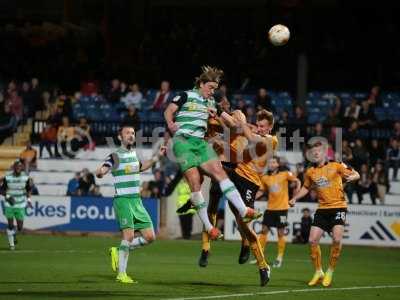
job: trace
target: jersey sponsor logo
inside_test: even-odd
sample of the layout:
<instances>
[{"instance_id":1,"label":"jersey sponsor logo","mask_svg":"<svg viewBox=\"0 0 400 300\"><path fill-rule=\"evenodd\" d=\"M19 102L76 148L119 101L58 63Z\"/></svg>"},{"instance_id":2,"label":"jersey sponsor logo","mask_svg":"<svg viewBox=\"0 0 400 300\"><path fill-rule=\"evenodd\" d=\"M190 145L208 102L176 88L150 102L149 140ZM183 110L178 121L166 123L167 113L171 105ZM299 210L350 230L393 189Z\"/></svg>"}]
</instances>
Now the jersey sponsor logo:
<instances>
[{"instance_id":1,"label":"jersey sponsor logo","mask_svg":"<svg viewBox=\"0 0 400 300\"><path fill-rule=\"evenodd\" d=\"M272 185L269 189L270 192L276 193L280 191L280 187L279 184L276 183Z\"/></svg>"},{"instance_id":2,"label":"jersey sponsor logo","mask_svg":"<svg viewBox=\"0 0 400 300\"><path fill-rule=\"evenodd\" d=\"M319 188L323 188L328 187L330 186L330 182L329 181L326 177L323 176L319 178L314 181L315 185Z\"/></svg>"}]
</instances>

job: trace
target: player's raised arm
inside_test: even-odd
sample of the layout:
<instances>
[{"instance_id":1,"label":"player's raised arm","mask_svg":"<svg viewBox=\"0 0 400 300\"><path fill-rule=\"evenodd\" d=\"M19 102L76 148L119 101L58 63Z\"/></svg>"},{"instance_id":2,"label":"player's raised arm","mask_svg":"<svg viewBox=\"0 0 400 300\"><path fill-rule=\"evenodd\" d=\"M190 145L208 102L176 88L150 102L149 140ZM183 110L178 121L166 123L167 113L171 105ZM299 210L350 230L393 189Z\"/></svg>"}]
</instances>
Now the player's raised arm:
<instances>
[{"instance_id":1,"label":"player's raised arm","mask_svg":"<svg viewBox=\"0 0 400 300\"><path fill-rule=\"evenodd\" d=\"M293 195L292 199L289 200L289 204L290 206L294 206L297 200L302 198L307 195L312 184L311 179L308 173L306 171L304 179L304 183L300 190L296 193Z\"/></svg>"},{"instance_id":2,"label":"player's raised arm","mask_svg":"<svg viewBox=\"0 0 400 300\"><path fill-rule=\"evenodd\" d=\"M141 163L140 170L140 171L144 171L150 168L157 162L158 162L161 157L165 155L166 151L166 147L165 146L161 146L157 154L158 155L153 156L152 158Z\"/></svg>"},{"instance_id":3,"label":"player's raised arm","mask_svg":"<svg viewBox=\"0 0 400 300\"><path fill-rule=\"evenodd\" d=\"M300 191L301 187L301 181L291 172L287 172L287 177L288 181L293 182L295 182L295 185L294 194L296 194Z\"/></svg>"},{"instance_id":4,"label":"player's raised arm","mask_svg":"<svg viewBox=\"0 0 400 300\"><path fill-rule=\"evenodd\" d=\"M97 169L95 173L97 178L101 178L109 172L112 167L113 167L115 162L113 153L112 155L111 153L106 159L102 165Z\"/></svg>"}]
</instances>

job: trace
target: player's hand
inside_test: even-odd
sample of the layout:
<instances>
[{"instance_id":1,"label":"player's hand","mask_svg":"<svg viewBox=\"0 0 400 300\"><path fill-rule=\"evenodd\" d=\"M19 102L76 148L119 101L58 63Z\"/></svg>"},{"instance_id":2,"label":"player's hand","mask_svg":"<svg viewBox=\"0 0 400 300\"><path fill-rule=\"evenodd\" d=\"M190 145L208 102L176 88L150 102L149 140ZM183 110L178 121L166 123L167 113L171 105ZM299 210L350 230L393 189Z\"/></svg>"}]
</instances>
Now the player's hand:
<instances>
[{"instance_id":1,"label":"player's hand","mask_svg":"<svg viewBox=\"0 0 400 300\"><path fill-rule=\"evenodd\" d=\"M290 207L294 207L295 203L296 203L296 199L294 198L293 198L289 200L289 203Z\"/></svg>"},{"instance_id":2,"label":"player's hand","mask_svg":"<svg viewBox=\"0 0 400 300\"><path fill-rule=\"evenodd\" d=\"M172 123L168 123L168 128L173 135L179 128L178 124L174 123L176 122L170 122Z\"/></svg>"},{"instance_id":3,"label":"player's hand","mask_svg":"<svg viewBox=\"0 0 400 300\"><path fill-rule=\"evenodd\" d=\"M14 197L10 196L8 197L6 197L5 199L12 207L15 203L15 201Z\"/></svg>"},{"instance_id":4,"label":"player's hand","mask_svg":"<svg viewBox=\"0 0 400 300\"><path fill-rule=\"evenodd\" d=\"M29 208L33 208L33 204L32 203L31 198L27 198L27 205Z\"/></svg>"},{"instance_id":5,"label":"player's hand","mask_svg":"<svg viewBox=\"0 0 400 300\"><path fill-rule=\"evenodd\" d=\"M167 147L165 146L161 146L158 153L158 157L160 157L165 156L167 151Z\"/></svg>"},{"instance_id":6,"label":"player's hand","mask_svg":"<svg viewBox=\"0 0 400 300\"><path fill-rule=\"evenodd\" d=\"M207 108L207 110L211 118L216 118L217 116L217 110L216 110L212 108Z\"/></svg>"},{"instance_id":7,"label":"player's hand","mask_svg":"<svg viewBox=\"0 0 400 300\"><path fill-rule=\"evenodd\" d=\"M240 123L245 123L247 122L246 117L243 113L243 112L239 110L235 110L234 112L233 110L232 117Z\"/></svg>"},{"instance_id":8,"label":"player's hand","mask_svg":"<svg viewBox=\"0 0 400 300\"><path fill-rule=\"evenodd\" d=\"M99 169L97 170L96 171L96 177L100 179L103 177L102 171Z\"/></svg>"}]
</instances>

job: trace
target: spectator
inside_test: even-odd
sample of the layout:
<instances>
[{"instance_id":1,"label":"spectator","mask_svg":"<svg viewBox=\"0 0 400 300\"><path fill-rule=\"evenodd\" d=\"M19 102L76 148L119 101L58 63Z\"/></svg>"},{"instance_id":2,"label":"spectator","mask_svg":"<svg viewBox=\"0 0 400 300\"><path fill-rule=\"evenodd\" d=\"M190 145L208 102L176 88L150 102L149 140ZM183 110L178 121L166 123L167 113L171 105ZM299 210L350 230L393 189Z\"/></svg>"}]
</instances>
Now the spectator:
<instances>
[{"instance_id":1,"label":"spectator","mask_svg":"<svg viewBox=\"0 0 400 300\"><path fill-rule=\"evenodd\" d=\"M120 84L120 98L121 96L120 100L128 94L128 87L126 83L127 82L122 81Z\"/></svg>"},{"instance_id":2,"label":"spectator","mask_svg":"<svg viewBox=\"0 0 400 300\"><path fill-rule=\"evenodd\" d=\"M328 136L327 132L323 126L321 122L317 122L319 123L316 123L312 129L311 128L310 135L312 137L321 137L328 138Z\"/></svg>"},{"instance_id":3,"label":"spectator","mask_svg":"<svg viewBox=\"0 0 400 300\"><path fill-rule=\"evenodd\" d=\"M29 82L26 81L22 83L22 85L20 95L24 104L24 115L25 113L28 117L32 117L35 110L35 100L30 90L30 87Z\"/></svg>"},{"instance_id":4,"label":"spectator","mask_svg":"<svg viewBox=\"0 0 400 300\"><path fill-rule=\"evenodd\" d=\"M20 155L20 159L21 161L24 165L25 172L28 174L31 170L33 170L37 169L37 152L32 146L30 141L28 141L28 142L25 149Z\"/></svg>"},{"instance_id":5,"label":"spectator","mask_svg":"<svg viewBox=\"0 0 400 300\"><path fill-rule=\"evenodd\" d=\"M279 126L280 127L287 127L287 126L289 122L289 112L286 110L284 110L281 115L277 123Z\"/></svg>"},{"instance_id":6,"label":"spectator","mask_svg":"<svg viewBox=\"0 0 400 300\"><path fill-rule=\"evenodd\" d=\"M294 236L293 243L297 243L306 244L309 242L309 237L312 223L312 219L310 211L308 208L303 208L302 211L302 216L300 226L301 227L296 230L294 228Z\"/></svg>"},{"instance_id":7,"label":"spectator","mask_svg":"<svg viewBox=\"0 0 400 300\"><path fill-rule=\"evenodd\" d=\"M2 143L4 139L14 133L15 130L17 126L17 121L16 117L12 114L10 107L11 106L5 105L2 106L3 110L3 113L0 113L0 143Z\"/></svg>"},{"instance_id":8,"label":"spectator","mask_svg":"<svg viewBox=\"0 0 400 300\"><path fill-rule=\"evenodd\" d=\"M18 123L23 117L23 101L21 97L18 94L17 90L11 90L9 94L9 96L6 100L6 105L10 106L10 109L13 115L16 117Z\"/></svg>"},{"instance_id":9,"label":"spectator","mask_svg":"<svg viewBox=\"0 0 400 300\"><path fill-rule=\"evenodd\" d=\"M368 193L370 194L371 201L375 206L376 202L376 187L373 181L370 173L367 164L362 164L360 170L360 179L357 181L356 186L356 190L358 198L358 203L362 205L363 199L363 194ZM352 201L349 198L350 202Z\"/></svg>"},{"instance_id":10,"label":"spectator","mask_svg":"<svg viewBox=\"0 0 400 300\"><path fill-rule=\"evenodd\" d=\"M324 125L330 127L338 127L341 125L341 121L339 116L336 112L335 108L330 108L332 109L329 109L327 118L325 120Z\"/></svg>"},{"instance_id":11,"label":"spectator","mask_svg":"<svg viewBox=\"0 0 400 300\"><path fill-rule=\"evenodd\" d=\"M74 196L78 194L79 184L81 178L81 174L80 172L76 172L74 177L68 181L67 191L66 195L69 196Z\"/></svg>"},{"instance_id":12,"label":"spectator","mask_svg":"<svg viewBox=\"0 0 400 300\"><path fill-rule=\"evenodd\" d=\"M236 108L237 109L241 111L245 114L246 114L247 109L247 105L245 101L241 96L238 100Z\"/></svg>"},{"instance_id":13,"label":"spectator","mask_svg":"<svg viewBox=\"0 0 400 300\"><path fill-rule=\"evenodd\" d=\"M58 143L60 143L62 150L62 154L70 158L74 158L74 155L67 150L67 143L71 142L75 135L75 131L74 127L70 125L68 116L67 118L65 115L62 119L62 124L58 129L57 135L57 139Z\"/></svg>"},{"instance_id":14,"label":"spectator","mask_svg":"<svg viewBox=\"0 0 400 300\"><path fill-rule=\"evenodd\" d=\"M121 88L119 79L113 79L111 82L111 88L107 95L107 100L112 103L117 103L120 101L121 95Z\"/></svg>"},{"instance_id":15,"label":"spectator","mask_svg":"<svg viewBox=\"0 0 400 300\"><path fill-rule=\"evenodd\" d=\"M162 110L166 105L169 99L170 95L170 85L169 81L162 81L161 84L160 89L157 93L154 99L153 103L151 107L152 110Z\"/></svg>"},{"instance_id":16,"label":"spectator","mask_svg":"<svg viewBox=\"0 0 400 300\"><path fill-rule=\"evenodd\" d=\"M44 109L44 108L42 105L41 97L42 93L41 88L40 90L39 82L38 78L32 78L31 81L31 87L30 91L33 103L34 112L35 111L40 111Z\"/></svg>"},{"instance_id":17,"label":"spectator","mask_svg":"<svg viewBox=\"0 0 400 300\"><path fill-rule=\"evenodd\" d=\"M271 103L271 98L266 89L264 88L260 88L257 93L256 98L256 106L257 110L265 109L269 111L274 111L274 110Z\"/></svg>"},{"instance_id":18,"label":"spectator","mask_svg":"<svg viewBox=\"0 0 400 300\"><path fill-rule=\"evenodd\" d=\"M342 161L346 164L350 166L353 166L354 161L353 160L353 152L347 140L343 140L342 143Z\"/></svg>"},{"instance_id":19,"label":"spectator","mask_svg":"<svg viewBox=\"0 0 400 300\"><path fill-rule=\"evenodd\" d=\"M375 165L374 170L372 175L372 179L374 183L376 186L376 193L379 199L381 204L384 205L385 203L385 196L387 192L387 188L389 183L388 180L386 172L385 172L383 164L381 162L377 162Z\"/></svg>"},{"instance_id":20,"label":"spectator","mask_svg":"<svg viewBox=\"0 0 400 300\"><path fill-rule=\"evenodd\" d=\"M299 129L300 131L300 135L301 137L305 137L306 135L306 129L307 121L303 107L297 106L295 108L295 114L294 118L291 118L289 123L292 127L293 125L293 130Z\"/></svg>"},{"instance_id":21,"label":"spectator","mask_svg":"<svg viewBox=\"0 0 400 300\"><path fill-rule=\"evenodd\" d=\"M380 96L380 87L378 86L373 86L370 93L367 101L371 106L373 108L377 106L381 106L382 104Z\"/></svg>"},{"instance_id":22,"label":"spectator","mask_svg":"<svg viewBox=\"0 0 400 300\"><path fill-rule=\"evenodd\" d=\"M79 148L84 148L85 150L90 149L94 149L94 145L91 138L90 129L91 129L89 124L88 123L86 118L82 117L79 119L79 123L75 131L77 133L78 139Z\"/></svg>"},{"instance_id":23,"label":"spectator","mask_svg":"<svg viewBox=\"0 0 400 300\"><path fill-rule=\"evenodd\" d=\"M127 109L130 105L134 105L136 109L140 110L142 108L143 96L140 90L138 83L134 83L129 87L130 89L130 91L127 95L122 98L121 99L121 103L122 101L125 105Z\"/></svg>"},{"instance_id":24,"label":"spectator","mask_svg":"<svg viewBox=\"0 0 400 300\"><path fill-rule=\"evenodd\" d=\"M393 130L392 137L398 140L400 140L400 121L396 121L393 126Z\"/></svg>"},{"instance_id":25,"label":"spectator","mask_svg":"<svg viewBox=\"0 0 400 300\"><path fill-rule=\"evenodd\" d=\"M141 189L141 198L149 198L151 197L151 193L150 186L148 181L144 181L142 184Z\"/></svg>"},{"instance_id":26,"label":"spectator","mask_svg":"<svg viewBox=\"0 0 400 300\"><path fill-rule=\"evenodd\" d=\"M335 104L333 108L334 115L339 118L344 115L344 112L341 99L339 97L335 97Z\"/></svg>"},{"instance_id":27,"label":"spectator","mask_svg":"<svg viewBox=\"0 0 400 300\"><path fill-rule=\"evenodd\" d=\"M367 164L369 159L369 154L361 139L357 139L356 142L356 144L352 150L353 154L354 161L354 165L355 169L359 169L362 164Z\"/></svg>"},{"instance_id":28,"label":"spectator","mask_svg":"<svg viewBox=\"0 0 400 300\"><path fill-rule=\"evenodd\" d=\"M87 168L84 168L82 171L82 175L80 179L79 180L78 195L81 196L85 196L89 195L89 192L93 190L95 183L94 175L92 173L91 174Z\"/></svg>"},{"instance_id":29,"label":"spectator","mask_svg":"<svg viewBox=\"0 0 400 300\"><path fill-rule=\"evenodd\" d=\"M130 126L134 127L135 131L138 131L140 128L140 118L138 114L137 109L132 103L128 108L128 112L126 116L123 119L122 123Z\"/></svg>"},{"instance_id":30,"label":"spectator","mask_svg":"<svg viewBox=\"0 0 400 300\"><path fill-rule=\"evenodd\" d=\"M359 125L360 127L368 129L372 127L375 122L375 117L374 113L371 108L370 110L370 105L367 100L362 102L362 107L359 113L358 120Z\"/></svg>"},{"instance_id":31,"label":"spectator","mask_svg":"<svg viewBox=\"0 0 400 300\"><path fill-rule=\"evenodd\" d=\"M95 184L94 186L93 184L93 189L91 190L89 194L92 196L97 197L103 197L103 195L102 195L100 190L100 186Z\"/></svg>"},{"instance_id":32,"label":"spectator","mask_svg":"<svg viewBox=\"0 0 400 300\"><path fill-rule=\"evenodd\" d=\"M400 150L399 143L397 139L392 138L390 141L390 145L386 153L386 162L387 166L386 167L389 172L390 167L391 168L393 169L393 173L392 178L393 181L397 181L398 167L399 169L400 161Z\"/></svg>"},{"instance_id":33,"label":"spectator","mask_svg":"<svg viewBox=\"0 0 400 300\"><path fill-rule=\"evenodd\" d=\"M350 127L345 134L344 137L349 143L350 147L354 148L356 140L358 137L358 125L357 121L353 121L350 123Z\"/></svg>"},{"instance_id":34,"label":"spectator","mask_svg":"<svg viewBox=\"0 0 400 300\"><path fill-rule=\"evenodd\" d=\"M41 132L40 137L41 138L39 142L39 155L41 159L42 157L44 147L48 152L50 157L54 156L51 149L52 145L54 145L55 149L55 156L60 158L60 154L58 153L57 142L57 131L56 127L49 123L47 123L43 131Z\"/></svg>"},{"instance_id":35,"label":"spectator","mask_svg":"<svg viewBox=\"0 0 400 300\"><path fill-rule=\"evenodd\" d=\"M245 116L246 115L247 122L251 124L255 124L256 122L256 113L254 108L250 106L248 106L246 110Z\"/></svg>"},{"instance_id":36,"label":"spectator","mask_svg":"<svg viewBox=\"0 0 400 300\"><path fill-rule=\"evenodd\" d=\"M371 146L369 151L370 155L369 156L369 164L370 166L374 166L378 161L382 161L385 160L385 154L384 149L380 146L378 141L377 139L373 139L371 142Z\"/></svg>"},{"instance_id":37,"label":"spectator","mask_svg":"<svg viewBox=\"0 0 400 300\"><path fill-rule=\"evenodd\" d=\"M350 105L345 110L344 116L349 122L358 119L361 108L356 99L352 99Z\"/></svg>"}]
</instances>

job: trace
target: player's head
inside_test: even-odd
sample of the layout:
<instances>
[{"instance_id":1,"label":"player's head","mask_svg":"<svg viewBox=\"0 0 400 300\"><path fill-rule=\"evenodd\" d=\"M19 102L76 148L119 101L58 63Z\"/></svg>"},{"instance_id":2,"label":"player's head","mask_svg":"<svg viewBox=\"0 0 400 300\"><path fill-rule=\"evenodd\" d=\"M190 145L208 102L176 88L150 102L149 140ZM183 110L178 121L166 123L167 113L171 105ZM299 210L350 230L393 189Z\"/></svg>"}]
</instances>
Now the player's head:
<instances>
[{"instance_id":1,"label":"player's head","mask_svg":"<svg viewBox=\"0 0 400 300\"><path fill-rule=\"evenodd\" d=\"M308 157L312 162L316 164L320 164L326 161L327 155L328 144L320 140L318 140L308 144L309 149L309 153Z\"/></svg>"},{"instance_id":2,"label":"player's head","mask_svg":"<svg viewBox=\"0 0 400 300\"><path fill-rule=\"evenodd\" d=\"M272 113L264 109L263 109L258 112L257 113L256 117L257 133L262 136L264 136L270 133L273 127L274 123L274 118Z\"/></svg>"},{"instance_id":3,"label":"player's head","mask_svg":"<svg viewBox=\"0 0 400 300\"><path fill-rule=\"evenodd\" d=\"M280 158L278 156L274 156L268 160L268 169L270 172L274 172L278 170L280 165Z\"/></svg>"},{"instance_id":4,"label":"player's head","mask_svg":"<svg viewBox=\"0 0 400 300\"><path fill-rule=\"evenodd\" d=\"M210 98L218 87L222 77L224 73L223 71L217 68L208 66L203 66L202 68L202 72L199 77L196 77L195 84L197 88L198 88L201 95L202 96L207 99Z\"/></svg>"},{"instance_id":5,"label":"player's head","mask_svg":"<svg viewBox=\"0 0 400 300\"><path fill-rule=\"evenodd\" d=\"M134 145L135 141L135 131L133 127L128 125L123 125L119 130L118 134L118 138L121 142L122 145L129 148L130 147Z\"/></svg>"},{"instance_id":6,"label":"player's head","mask_svg":"<svg viewBox=\"0 0 400 300\"><path fill-rule=\"evenodd\" d=\"M16 160L18 161L15 161L13 165L13 169L14 173L18 175L22 172L23 168L23 165L21 161L20 160Z\"/></svg>"}]
</instances>

